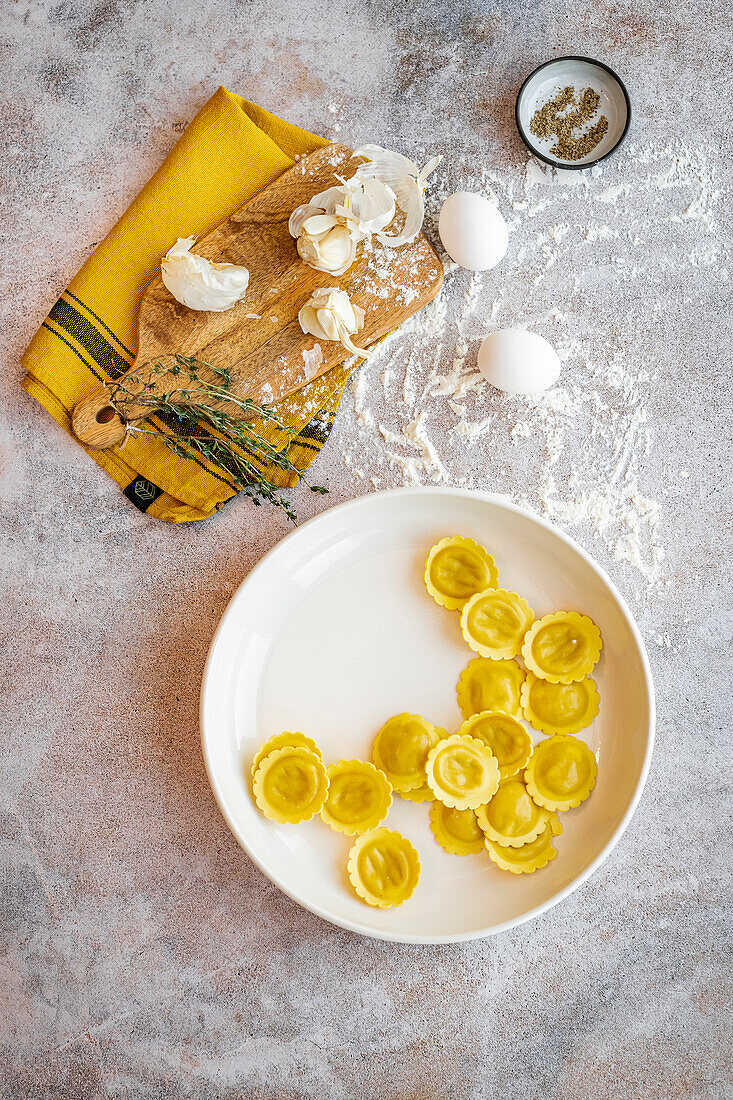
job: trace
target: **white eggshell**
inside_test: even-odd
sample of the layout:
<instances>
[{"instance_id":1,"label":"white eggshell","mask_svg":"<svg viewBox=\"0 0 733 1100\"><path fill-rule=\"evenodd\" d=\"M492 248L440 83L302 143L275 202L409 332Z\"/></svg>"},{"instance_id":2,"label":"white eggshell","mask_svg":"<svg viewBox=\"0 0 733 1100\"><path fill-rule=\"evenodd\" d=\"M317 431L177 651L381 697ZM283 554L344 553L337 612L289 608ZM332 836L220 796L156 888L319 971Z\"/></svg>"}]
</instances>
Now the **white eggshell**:
<instances>
[{"instance_id":1,"label":"white eggshell","mask_svg":"<svg viewBox=\"0 0 733 1100\"><path fill-rule=\"evenodd\" d=\"M559 376L561 368L560 360L554 348L539 334L520 329L505 329L492 333L484 339L479 349L478 360L479 370L490 383L499 389L510 394L525 395L538 393L552 386Z\"/></svg>"},{"instance_id":2,"label":"white eggshell","mask_svg":"<svg viewBox=\"0 0 733 1100\"><path fill-rule=\"evenodd\" d=\"M448 197L442 205L439 218L439 233L443 246L453 260L466 269L477 271L489 270L498 264L505 255L508 244L508 232L505 220L497 207L479 193L459 192Z\"/></svg>"}]
</instances>

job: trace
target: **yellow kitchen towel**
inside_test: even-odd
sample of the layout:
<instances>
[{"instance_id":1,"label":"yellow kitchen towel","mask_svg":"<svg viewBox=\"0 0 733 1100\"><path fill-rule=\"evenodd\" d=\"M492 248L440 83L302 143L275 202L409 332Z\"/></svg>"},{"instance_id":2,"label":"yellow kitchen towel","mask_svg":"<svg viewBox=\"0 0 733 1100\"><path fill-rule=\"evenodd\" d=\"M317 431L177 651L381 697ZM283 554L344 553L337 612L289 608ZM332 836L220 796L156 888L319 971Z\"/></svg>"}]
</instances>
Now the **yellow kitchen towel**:
<instances>
[{"instance_id":1,"label":"yellow kitchen towel","mask_svg":"<svg viewBox=\"0 0 733 1100\"><path fill-rule=\"evenodd\" d=\"M159 272L161 258L178 236L207 234L295 163L295 157L327 144L326 140L292 125L221 87L199 112L155 174L64 291L28 347L22 361L26 372L22 385L71 434L71 410L105 379L120 377L134 361L139 306L144 289ZM237 492L227 471L198 456L180 458L158 441L133 436L121 447L100 450L83 448L116 480L130 500L147 513L161 519L179 522L209 517ZM290 434L272 429L263 432L277 448L283 448L292 434L289 456L296 468L304 472L327 438L347 380L346 367L337 367L274 407ZM275 484L285 487L297 483L298 474L268 465L267 474Z\"/></svg>"}]
</instances>

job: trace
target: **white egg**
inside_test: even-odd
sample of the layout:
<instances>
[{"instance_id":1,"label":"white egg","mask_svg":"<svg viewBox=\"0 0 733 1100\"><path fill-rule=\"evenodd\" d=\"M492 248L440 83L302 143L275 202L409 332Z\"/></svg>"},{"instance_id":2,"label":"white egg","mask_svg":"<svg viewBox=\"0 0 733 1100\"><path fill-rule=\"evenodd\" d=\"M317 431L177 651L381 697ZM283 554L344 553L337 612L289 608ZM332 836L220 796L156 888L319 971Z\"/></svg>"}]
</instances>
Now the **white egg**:
<instances>
[{"instance_id":1,"label":"white egg","mask_svg":"<svg viewBox=\"0 0 733 1100\"><path fill-rule=\"evenodd\" d=\"M499 210L482 195L468 192L458 192L448 197L442 205L439 218L439 233L443 246L454 261L466 269L477 271L489 270L498 264L505 255L508 244L508 232L505 220Z\"/></svg>"},{"instance_id":2,"label":"white egg","mask_svg":"<svg viewBox=\"0 0 733 1100\"><path fill-rule=\"evenodd\" d=\"M492 333L483 340L478 353L478 367L485 378L498 389L511 394L525 395L538 393L552 386L559 376L561 368L560 360L554 348L539 334L520 329L506 329Z\"/></svg>"}]
</instances>

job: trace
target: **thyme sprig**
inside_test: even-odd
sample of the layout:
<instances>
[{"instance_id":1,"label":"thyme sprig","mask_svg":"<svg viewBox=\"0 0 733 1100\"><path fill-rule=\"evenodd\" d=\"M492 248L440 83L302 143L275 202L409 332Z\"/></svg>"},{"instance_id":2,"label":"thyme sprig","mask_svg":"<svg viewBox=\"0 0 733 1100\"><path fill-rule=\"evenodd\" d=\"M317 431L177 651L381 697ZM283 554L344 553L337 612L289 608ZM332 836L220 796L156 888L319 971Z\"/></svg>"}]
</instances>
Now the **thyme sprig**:
<instances>
[{"instance_id":1,"label":"thyme sprig","mask_svg":"<svg viewBox=\"0 0 733 1100\"><path fill-rule=\"evenodd\" d=\"M194 453L227 471L235 488L250 498L255 505L268 503L283 510L291 521L296 522L297 514L265 471L267 464L296 473L311 491L321 494L329 492L326 488L309 483L287 455L293 434L273 410L232 393L233 378L228 368L219 368L193 357L176 354L147 365L146 375L129 375L121 379L106 381L110 402L125 423L128 435L154 437L177 455L190 460ZM255 421L265 422L289 436L286 448L278 449L256 429ZM133 408L137 416L141 409L148 409L165 417L170 433L154 429L147 420L129 420ZM162 374L180 379L180 383L162 393L158 391L156 381Z\"/></svg>"}]
</instances>

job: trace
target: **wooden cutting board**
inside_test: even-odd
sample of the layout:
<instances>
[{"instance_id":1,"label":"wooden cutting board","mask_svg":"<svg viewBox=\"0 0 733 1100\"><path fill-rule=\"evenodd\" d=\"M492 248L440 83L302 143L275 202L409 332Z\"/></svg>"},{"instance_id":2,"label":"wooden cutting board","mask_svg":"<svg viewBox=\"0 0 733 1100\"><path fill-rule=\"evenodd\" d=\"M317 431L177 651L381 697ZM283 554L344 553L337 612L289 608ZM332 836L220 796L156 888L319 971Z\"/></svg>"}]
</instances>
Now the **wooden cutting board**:
<instances>
[{"instance_id":1,"label":"wooden cutting board","mask_svg":"<svg viewBox=\"0 0 733 1100\"><path fill-rule=\"evenodd\" d=\"M151 377L146 367L164 355L176 353L197 357L217 367L228 366L233 377L232 393L269 406L350 357L340 344L303 335L297 319L299 311L316 288L339 287L347 291L353 304L365 309L365 328L354 338L357 346L368 347L436 297L443 280L443 264L422 234L409 244L393 249L374 243L372 248L359 247L354 265L340 277L313 270L301 261L287 226L292 211L315 194L338 183L337 176L352 177L358 164L349 148L334 143L309 154L194 246L194 251L212 261L224 261L246 266L251 273L245 301L222 313L194 311L175 301L158 276L144 292L139 313L139 344L135 362L124 377L137 380L128 387L133 394ZM82 442L98 449L116 444L124 437L124 424L110 404L108 391L101 386L73 410L73 431ZM156 375L156 391L165 393L177 388L172 375ZM319 343L323 362L309 368L303 354ZM150 409L131 407L129 420L141 419L150 414ZM179 226L180 237L188 235L189 226Z\"/></svg>"}]
</instances>

